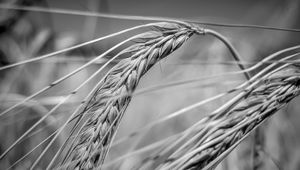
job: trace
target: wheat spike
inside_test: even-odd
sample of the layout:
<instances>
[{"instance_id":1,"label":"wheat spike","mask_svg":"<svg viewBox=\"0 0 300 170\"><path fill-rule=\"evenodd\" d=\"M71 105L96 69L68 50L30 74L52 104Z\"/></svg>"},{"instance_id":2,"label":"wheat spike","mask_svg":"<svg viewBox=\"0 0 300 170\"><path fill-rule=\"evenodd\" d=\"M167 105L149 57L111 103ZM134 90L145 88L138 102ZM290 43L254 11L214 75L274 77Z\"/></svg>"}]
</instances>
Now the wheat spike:
<instances>
[{"instance_id":1,"label":"wheat spike","mask_svg":"<svg viewBox=\"0 0 300 170\"><path fill-rule=\"evenodd\" d=\"M134 91L140 79L154 64L174 51L182 45L189 37L195 33L200 33L198 28L194 28L189 25L170 23L161 23L154 26L154 30L141 35L137 40L140 42L127 48L121 52L122 54L131 53L131 57L120 61L106 77L84 109L84 115L91 115L87 123L84 127L80 136L71 152L69 159L76 162L72 168L83 169L90 169L101 166L108 151L108 148L117 129L120 121L131 99L131 95L123 95L125 94L129 94Z\"/></svg>"},{"instance_id":2,"label":"wheat spike","mask_svg":"<svg viewBox=\"0 0 300 170\"><path fill-rule=\"evenodd\" d=\"M232 147L237 145L241 140L268 118L284 106L291 100L300 94L300 71L299 66L290 66L271 74L270 73L259 79L254 82L245 89L242 100L238 100L235 105L232 105L221 111L210 115L202 120L198 123L187 130L184 136L172 141L160 148L153 155L146 158L141 164L136 167L136 169L141 169L145 168L165 170L174 169L205 169L214 168L220 160L219 157Z\"/></svg>"}]
</instances>

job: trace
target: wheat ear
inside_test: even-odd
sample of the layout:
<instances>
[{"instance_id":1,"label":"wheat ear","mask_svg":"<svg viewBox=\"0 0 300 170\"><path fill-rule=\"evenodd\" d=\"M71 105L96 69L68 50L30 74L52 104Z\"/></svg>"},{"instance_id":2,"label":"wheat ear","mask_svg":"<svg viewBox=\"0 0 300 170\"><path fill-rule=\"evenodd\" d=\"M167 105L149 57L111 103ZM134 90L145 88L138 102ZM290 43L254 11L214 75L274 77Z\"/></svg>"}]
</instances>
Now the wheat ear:
<instances>
[{"instance_id":1,"label":"wheat ear","mask_svg":"<svg viewBox=\"0 0 300 170\"><path fill-rule=\"evenodd\" d=\"M131 95L123 95L132 93L135 89L140 79L154 64L174 51L182 45L189 37L195 33L200 33L199 28L195 28L188 24L168 23L161 23L154 26L154 30L141 35L137 39L139 42L127 48L121 52L123 54L130 53L131 57L121 60L106 77L85 107L83 115L91 115L87 123L82 130L82 132L71 151L69 158L72 162L76 162L72 168L85 169L95 168L101 166L108 151L110 144L122 117L131 99Z\"/></svg>"},{"instance_id":2,"label":"wheat ear","mask_svg":"<svg viewBox=\"0 0 300 170\"><path fill-rule=\"evenodd\" d=\"M138 169L149 168L149 162L150 164L150 169L161 169L165 170L170 169L207 169L214 168L221 160L219 157L229 153L237 144L264 121L285 105L300 93L300 70L299 66L287 66L290 64L287 64L267 74L261 78L257 79L242 92L242 98L237 98L228 103L233 103L225 107L203 119L187 130L184 135L176 140L169 143L169 147L160 147L159 151L148 157L138 166L135 168Z\"/></svg>"}]
</instances>

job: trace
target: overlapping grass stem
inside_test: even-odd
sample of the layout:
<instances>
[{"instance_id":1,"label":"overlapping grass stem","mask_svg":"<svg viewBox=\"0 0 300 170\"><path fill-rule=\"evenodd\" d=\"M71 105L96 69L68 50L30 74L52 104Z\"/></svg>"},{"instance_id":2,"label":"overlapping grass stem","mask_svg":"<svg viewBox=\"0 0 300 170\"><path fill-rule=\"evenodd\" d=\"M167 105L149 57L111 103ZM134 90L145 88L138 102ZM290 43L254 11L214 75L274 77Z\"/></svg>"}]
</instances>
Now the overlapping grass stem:
<instances>
[{"instance_id":1,"label":"overlapping grass stem","mask_svg":"<svg viewBox=\"0 0 300 170\"><path fill-rule=\"evenodd\" d=\"M130 53L131 57L124 59L118 63L106 77L85 107L83 113L85 115L90 115L87 122L84 126L73 148L71 148L71 153L68 159L73 162L69 168L86 169L91 169L100 166L103 162L113 137L118 127L120 121L131 99L130 93L134 91L140 79L154 64L174 51L182 45L189 37L195 33L202 33L199 28L194 28L189 25L166 23L161 23L154 26L154 30L143 34L137 38L139 42L123 50L119 55Z\"/></svg>"},{"instance_id":2,"label":"overlapping grass stem","mask_svg":"<svg viewBox=\"0 0 300 170\"><path fill-rule=\"evenodd\" d=\"M136 169L143 169L143 168L164 170L175 169L208 169L213 168L221 161L220 156L227 154L226 151L231 149L236 146L239 142L264 121L284 106L291 100L300 94L300 68L297 66L289 66L289 67L274 73L265 76L257 80L247 87L243 92L242 98L234 102L235 104L229 106L217 112L215 112L203 119L187 130L179 137L169 143L165 143L162 147L158 148L154 154L144 159L140 165L136 166Z\"/></svg>"}]
</instances>

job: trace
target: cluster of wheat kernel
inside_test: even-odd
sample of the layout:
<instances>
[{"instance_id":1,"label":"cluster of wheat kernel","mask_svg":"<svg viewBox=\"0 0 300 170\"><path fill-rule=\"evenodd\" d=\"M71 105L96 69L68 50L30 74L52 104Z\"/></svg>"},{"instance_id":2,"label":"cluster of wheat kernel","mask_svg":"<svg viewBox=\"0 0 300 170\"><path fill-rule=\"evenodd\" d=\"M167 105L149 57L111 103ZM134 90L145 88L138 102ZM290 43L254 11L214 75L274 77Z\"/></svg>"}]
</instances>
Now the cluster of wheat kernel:
<instances>
[{"instance_id":1,"label":"cluster of wheat kernel","mask_svg":"<svg viewBox=\"0 0 300 170\"><path fill-rule=\"evenodd\" d=\"M143 160L140 165L136 165L135 169L157 169L161 170L178 169L213 169L234 147L254 129L260 125L264 121L284 106L291 100L300 94L300 67L292 65L277 71L269 73L261 78L255 80L233 99L226 104L185 131L179 136L174 139L165 142L151 155Z\"/></svg>"},{"instance_id":2,"label":"cluster of wheat kernel","mask_svg":"<svg viewBox=\"0 0 300 170\"><path fill-rule=\"evenodd\" d=\"M71 168L84 169L91 169L101 166L108 151L110 144L117 129L121 119L131 99L131 94L135 89L141 77L156 63L177 49L189 38L195 33L202 34L202 30L198 27L188 24L166 23L160 23L153 26L153 31L144 33L136 37L135 41L139 42L127 48L118 54L119 55L130 54L130 57L122 60L105 76L104 81L100 84L90 100L86 105L82 114L89 115L88 121L84 125L77 140L69 152L68 159L72 162L69 167Z\"/></svg>"}]
</instances>

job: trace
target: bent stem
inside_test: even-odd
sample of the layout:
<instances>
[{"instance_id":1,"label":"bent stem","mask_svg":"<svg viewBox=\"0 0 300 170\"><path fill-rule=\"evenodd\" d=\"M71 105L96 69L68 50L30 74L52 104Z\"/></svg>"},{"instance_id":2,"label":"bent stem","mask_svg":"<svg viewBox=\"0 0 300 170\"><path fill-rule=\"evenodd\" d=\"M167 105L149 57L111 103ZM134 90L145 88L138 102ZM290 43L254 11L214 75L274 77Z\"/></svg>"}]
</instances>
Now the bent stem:
<instances>
[{"instance_id":1,"label":"bent stem","mask_svg":"<svg viewBox=\"0 0 300 170\"><path fill-rule=\"evenodd\" d=\"M236 59L237 64L241 70L245 70L246 69L244 65L242 64L241 57L237 50L234 47L227 39L226 37L225 37L221 34L213 30L209 29L204 29L204 33L211 35L222 41L227 47L233 56L234 58L235 61ZM247 72L244 73L244 74L247 80L251 79L250 78L250 74Z\"/></svg>"}]
</instances>

